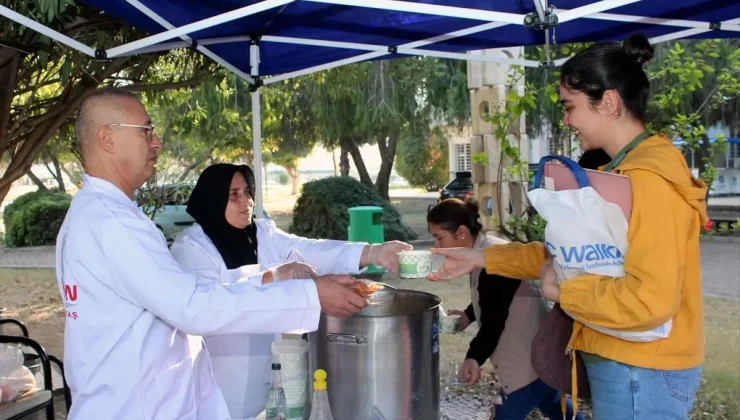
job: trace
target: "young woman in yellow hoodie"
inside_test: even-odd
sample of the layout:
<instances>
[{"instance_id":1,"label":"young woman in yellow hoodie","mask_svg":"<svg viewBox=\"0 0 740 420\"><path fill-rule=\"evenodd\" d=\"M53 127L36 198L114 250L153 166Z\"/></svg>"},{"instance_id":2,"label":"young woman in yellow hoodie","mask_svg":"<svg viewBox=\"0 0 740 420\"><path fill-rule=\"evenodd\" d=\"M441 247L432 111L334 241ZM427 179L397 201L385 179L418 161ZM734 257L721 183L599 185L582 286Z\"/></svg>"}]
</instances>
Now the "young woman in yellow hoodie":
<instances>
[{"instance_id":1,"label":"young woman in yellow hoodie","mask_svg":"<svg viewBox=\"0 0 740 420\"><path fill-rule=\"evenodd\" d=\"M441 249L432 251L447 258L442 267L429 280L450 280L482 266L489 273L512 278L540 279L542 293L576 318L597 326L628 331L648 331L673 319L672 329L668 338L647 343L624 341L591 329L576 321L568 349L583 354L590 383L595 420L651 419L688 419L700 381L704 350L703 312L699 244L700 231L706 222L706 185L693 177L680 151L665 136L646 133L645 120L650 84L642 67L653 57L653 50L645 37L636 34L620 45L616 43L596 44L567 61L562 68L560 94L565 110L563 123L577 132L582 150L603 149L613 159L604 170L629 176L632 185L633 205L628 234L629 247L625 257L625 275L621 279L588 274L558 284L547 250L541 243L498 245L483 250L467 249Z\"/></svg>"}]
</instances>

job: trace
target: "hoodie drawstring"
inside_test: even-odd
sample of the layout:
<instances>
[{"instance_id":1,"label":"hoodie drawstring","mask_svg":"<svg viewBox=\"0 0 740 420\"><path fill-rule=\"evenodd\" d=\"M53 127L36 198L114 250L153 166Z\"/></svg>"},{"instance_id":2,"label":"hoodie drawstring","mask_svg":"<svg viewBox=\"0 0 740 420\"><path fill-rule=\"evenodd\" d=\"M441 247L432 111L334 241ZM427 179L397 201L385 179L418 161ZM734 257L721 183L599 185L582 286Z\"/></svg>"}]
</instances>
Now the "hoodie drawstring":
<instances>
[{"instance_id":1,"label":"hoodie drawstring","mask_svg":"<svg viewBox=\"0 0 740 420\"><path fill-rule=\"evenodd\" d=\"M578 388L577 365L576 361L575 350L570 350L569 352L572 362L572 376L571 383L572 391L573 409L572 420L575 420L578 412ZM563 419L567 420L567 397L565 393L561 393L561 410L563 415Z\"/></svg>"},{"instance_id":2,"label":"hoodie drawstring","mask_svg":"<svg viewBox=\"0 0 740 420\"><path fill-rule=\"evenodd\" d=\"M571 354L572 366L572 395L571 395L573 402L573 416L572 420L576 420L576 414L578 411L578 387L577 364L576 351L572 350Z\"/></svg>"}]
</instances>

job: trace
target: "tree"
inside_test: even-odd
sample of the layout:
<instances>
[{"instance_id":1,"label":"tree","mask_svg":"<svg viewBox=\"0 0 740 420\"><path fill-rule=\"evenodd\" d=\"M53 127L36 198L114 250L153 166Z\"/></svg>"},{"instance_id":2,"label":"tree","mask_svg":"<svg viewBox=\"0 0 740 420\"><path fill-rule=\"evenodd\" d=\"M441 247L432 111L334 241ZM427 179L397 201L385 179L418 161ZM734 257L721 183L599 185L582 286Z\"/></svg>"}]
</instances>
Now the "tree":
<instances>
[{"instance_id":1,"label":"tree","mask_svg":"<svg viewBox=\"0 0 740 420\"><path fill-rule=\"evenodd\" d=\"M703 164L699 169L701 175L710 185L715 174L713 166L706 166L726 147L721 140L713 145L709 143L705 128L721 121L729 128L731 136L740 135L740 41L734 39L726 40L713 39L709 40L686 40L655 45L655 57L646 68L651 84L651 98L648 108L648 129L657 132L661 132L670 138L680 137L686 140L685 151L695 150ZM527 131L530 136L547 135L559 144L568 145L572 137L572 131L562 126L562 106L557 102L560 72L556 69L544 68L526 68L526 80L540 86L536 96L536 107L527 114ZM572 56L591 45L589 42L556 46L552 52L553 59ZM545 60L544 47L526 47L525 52L529 59Z\"/></svg>"},{"instance_id":2,"label":"tree","mask_svg":"<svg viewBox=\"0 0 740 420\"><path fill-rule=\"evenodd\" d=\"M59 191L66 192L69 186L65 184L64 179L65 175L78 189L82 184L83 164L81 155L76 143L76 139L73 125L68 124L61 127L59 131L50 139L48 140L36 162L44 165L49 173L57 183ZM31 177L30 169L27 174Z\"/></svg>"},{"instance_id":3,"label":"tree","mask_svg":"<svg viewBox=\"0 0 740 420\"><path fill-rule=\"evenodd\" d=\"M537 88L534 108L528 111L526 116L527 134L532 138L543 136L550 139L550 146L556 151L558 150L569 157L573 149L572 143L575 138L573 131L562 125L563 108L559 101L560 69L544 66L535 68L529 67L523 69L525 80ZM573 44L550 45L550 54L551 60L573 56L589 47L593 43L571 43ZM541 46L524 47L524 58L546 63L548 57L545 47Z\"/></svg>"},{"instance_id":4,"label":"tree","mask_svg":"<svg viewBox=\"0 0 740 420\"><path fill-rule=\"evenodd\" d=\"M679 137L686 142L684 148L686 152L696 151L702 163L699 168L700 176L710 187L717 175L714 166L715 156L726 151L726 144L721 136L718 142L711 144L706 128L718 122L723 122L728 126L731 136L740 133L740 123L738 119L738 105L740 101L740 42L736 40L712 40L680 41L673 44L660 44L656 51L656 57L648 67L648 72L654 92L649 105L649 128L654 131L662 132L672 138Z\"/></svg>"},{"instance_id":5,"label":"tree","mask_svg":"<svg viewBox=\"0 0 740 420\"><path fill-rule=\"evenodd\" d=\"M310 154L319 139L318 122L312 112L311 106L312 100L310 86L311 78L301 78L285 81L276 85L271 85L263 91L264 106L263 123L264 132L263 147L267 152L265 156L265 162L272 162L281 166L285 169L292 182L292 195L298 195L300 187L300 182L298 174L298 161Z\"/></svg>"},{"instance_id":6,"label":"tree","mask_svg":"<svg viewBox=\"0 0 740 420\"><path fill-rule=\"evenodd\" d=\"M398 147L397 171L412 185L424 188L429 191L440 189L448 181L449 167L449 148L446 133L462 128L471 119L469 94L467 82L467 63L459 60L450 60L428 59L429 73L422 81L421 100L423 107L419 112L417 118L425 120L427 124L416 124L414 130L406 130Z\"/></svg>"},{"instance_id":7,"label":"tree","mask_svg":"<svg viewBox=\"0 0 740 420\"><path fill-rule=\"evenodd\" d=\"M412 186L424 188L428 191L440 190L448 181L449 168L448 149L448 141L442 130L436 130L425 138L423 134L411 133L402 139L398 148L398 160L396 164L397 172L409 182Z\"/></svg>"},{"instance_id":8,"label":"tree","mask_svg":"<svg viewBox=\"0 0 740 420\"><path fill-rule=\"evenodd\" d=\"M164 148L159 156L167 158L174 172L169 178L171 182L184 182L215 161L228 161L242 159L251 161L252 153L251 141L252 133L249 115L247 87L240 79L234 84L234 76L219 69L208 79L195 88L154 96L149 105L154 118L162 127L160 135L163 139ZM158 172L163 169L158 163Z\"/></svg>"},{"instance_id":9,"label":"tree","mask_svg":"<svg viewBox=\"0 0 740 420\"><path fill-rule=\"evenodd\" d=\"M738 132L740 124L732 116L737 115L740 98L740 52L738 40L702 40L698 41L679 41L673 45L657 44L655 57L647 69L652 86L652 96L648 106L648 129L655 132L661 132L670 138L681 137L687 142L686 148L696 150L701 149L704 164L699 174L710 187L715 177L714 158L716 153L723 150L725 145L721 138L715 145L710 145L705 127L717 121L724 121L729 125L731 134ZM504 180L525 176L526 169L519 150L511 146L506 137L512 122L525 112L530 120L534 120L527 130L535 133L544 128L571 136L570 130L562 131L562 107L558 104L559 71L523 70L513 66L510 82L525 74L536 83L543 81L539 88L529 81L522 95L510 89L505 105L488 116L496 131L496 137L501 140L502 156L491 157L480 154L473 156L473 161L484 165L493 164L504 176ZM519 214L515 214L506 221L499 220L499 229L511 239L526 242L541 239L545 222L537 216L530 217L529 211ZM560 55L570 56L586 47L586 43L568 46L561 46L554 53L554 60ZM542 60L543 50L536 49L537 56ZM540 124L544 119L550 126ZM525 195L522 200L528 204ZM498 204L502 205L499 195Z\"/></svg>"},{"instance_id":10,"label":"tree","mask_svg":"<svg viewBox=\"0 0 740 420\"><path fill-rule=\"evenodd\" d=\"M320 129L322 144L328 149L341 148L339 167L343 176L349 174L348 156L352 157L362 183L377 189L381 196L387 201L390 176L400 140L414 133L426 138L434 126L467 122L469 118L465 63L425 58L415 57L388 61L362 63L332 70L316 75L314 106L316 118L323 123ZM366 167L359 150L364 144L377 144L381 159L381 167L374 183Z\"/></svg>"},{"instance_id":11,"label":"tree","mask_svg":"<svg viewBox=\"0 0 740 420\"><path fill-rule=\"evenodd\" d=\"M297 175L299 159L308 155L318 142L331 150L341 145L343 152L342 172L347 176L349 171L348 158L351 154L363 182L370 186L387 190L398 142L413 128L427 137L433 124L461 124L469 119L465 64L440 60L413 59L386 70L392 62L358 64L262 87L262 102L263 160L283 166L292 179L294 193L298 193L300 183ZM247 84L224 73L212 76L213 84L208 81L192 91L155 96L150 104L165 130L165 149L162 153L179 162L188 174L190 168L197 170L202 158L208 161L217 158L251 160L251 100ZM384 159L377 183L373 183L359 151L362 144L377 144ZM450 97L457 98L454 107L444 103ZM404 86L384 88L385 83ZM357 90L357 85L369 87ZM447 114L456 116L448 119Z\"/></svg>"},{"instance_id":12,"label":"tree","mask_svg":"<svg viewBox=\"0 0 740 420\"><path fill-rule=\"evenodd\" d=\"M412 101L416 98L415 86L403 74L404 65L410 62L405 60L363 63L330 70L314 76L314 112L322 123L321 132L324 145L329 149L341 147L340 164L342 175L349 175L348 156L351 156L363 184L376 188L384 199L388 199L388 183L395 156L398 137L406 122L403 115L407 109L400 109L409 102L403 102L404 97L410 97ZM360 147L365 144L377 144L381 158L381 168L374 184L360 152Z\"/></svg>"},{"instance_id":13,"label":"tree","mask_svg":"<svg viewBox=\"0 0 740 420\"><path fill-rule=\"evenodd\" d=\"M4 199L12 183L25 174L49 141L60 129L72 123L75 112L84 96L102 84L124 86L139 92L154 92L196 85L212 73L214 65L202 57L186 50L167 53L143 55L107 60L94 60L21 25L3 18L0 22L0 75L4 81L0 87L0 157L4 162L4 171L0 180L0 202ZM141 33L105 14L91 8L76 4L70 0L41 0L33 2L13 0L3 0L0 4L35 19L41 23L94 48L105 48L143 37Z\"/></svg>"},{"instance_id":14,"label":"tree","mask_svg":"<svg viewBox=\"0 0 740 420\"><path fill-rule=\"evenodd\" d=\"M252 161L251 94L247 83L221 69L211 78L195 89L156 96L150 106L157 121L161 122L165 148L160 155L167 160L167 172L174 172L178 176L159 176L151 182L181 182L194 173L198 173L207 165L217 161ZM293 181L294 194L298 192L299 182L297 171L299 159L308 155L317 141L316 124L307 94L305 79L295 79L262 88L261 103L262 145L263 161L275 163L284 167ZM165 165L158 165L158 175L165 169Z\"/></svg>"}]
</instances>

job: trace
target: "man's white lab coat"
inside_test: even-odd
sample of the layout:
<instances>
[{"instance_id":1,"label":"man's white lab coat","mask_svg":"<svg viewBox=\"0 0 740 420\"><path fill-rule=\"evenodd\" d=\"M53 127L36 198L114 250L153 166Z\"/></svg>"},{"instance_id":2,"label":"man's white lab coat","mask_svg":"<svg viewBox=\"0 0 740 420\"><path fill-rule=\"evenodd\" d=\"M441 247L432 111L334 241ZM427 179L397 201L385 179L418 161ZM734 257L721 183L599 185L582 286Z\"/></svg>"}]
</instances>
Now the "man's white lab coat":
<instances>
[{"instance_id":1,"label":"man's white lab coat","mask_svg":"<svg viewBox=\"0 0 740 420\"><path fill-rule=\"evenodd\" d=\"M210 359L199 338L188 336L247 333L307 332L317 329L320 312L320 306L315 282L309 280L280 283L268 288L256 286L245 279L199 279L197 273L183 270L170 254L164 237L158 229L121 190L104 180L85 175L83 186L74 198L57 240L57 279L66 309L65 342L65 372L72 394L71 420L160 420L229 419L229 414L223 396L213 380Z\"/></svg>"},{"instance_id":2,"label":"man's white lab coat","mask_svg":"<svg viewBox=\"0 0 740 420\"><path fill-rule=\"evenodd\" d=\"M199 279L216 282L225 277L235 280L245 273L255 273L299 258L315 267L319 274L353 274L358 272L363 249L366 244L329 240L308 239L289 234L277 228L271 220L260 219L256 221L259 264L228 270L218 250L199 225L195 225L182 232L171 247L172 254L182 267L197 273ZM232 418L239 419L255 416L264 409L271 379L271 345L279 337L274 334L236 334L204 337L214 370L214 377L225 397ZM254 276L251 281L261 285L261 276Z\"/></svg>"}]
</instances>

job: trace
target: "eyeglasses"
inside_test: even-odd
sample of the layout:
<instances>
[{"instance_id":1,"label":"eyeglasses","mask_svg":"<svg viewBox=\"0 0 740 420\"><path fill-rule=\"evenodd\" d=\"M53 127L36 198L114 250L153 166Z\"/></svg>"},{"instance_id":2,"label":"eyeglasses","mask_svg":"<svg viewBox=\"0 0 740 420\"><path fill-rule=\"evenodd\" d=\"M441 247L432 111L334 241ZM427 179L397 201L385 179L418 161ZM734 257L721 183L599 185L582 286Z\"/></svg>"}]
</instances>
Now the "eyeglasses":
<instances>
[{"instance_id":1,"label":"eyeglasses","mask_svg":"<svg viewBox=\"0 0 740 420\"><path fill-rule=\"evenodd\" d=\"M154 125L139 125L119 123L110 123L104 125L109 126L117 126L122 127L139 128L143 129L147 137L148 141L152 141L154 135L154 129L155 129Z\"/></svg>"}]
</instances>

